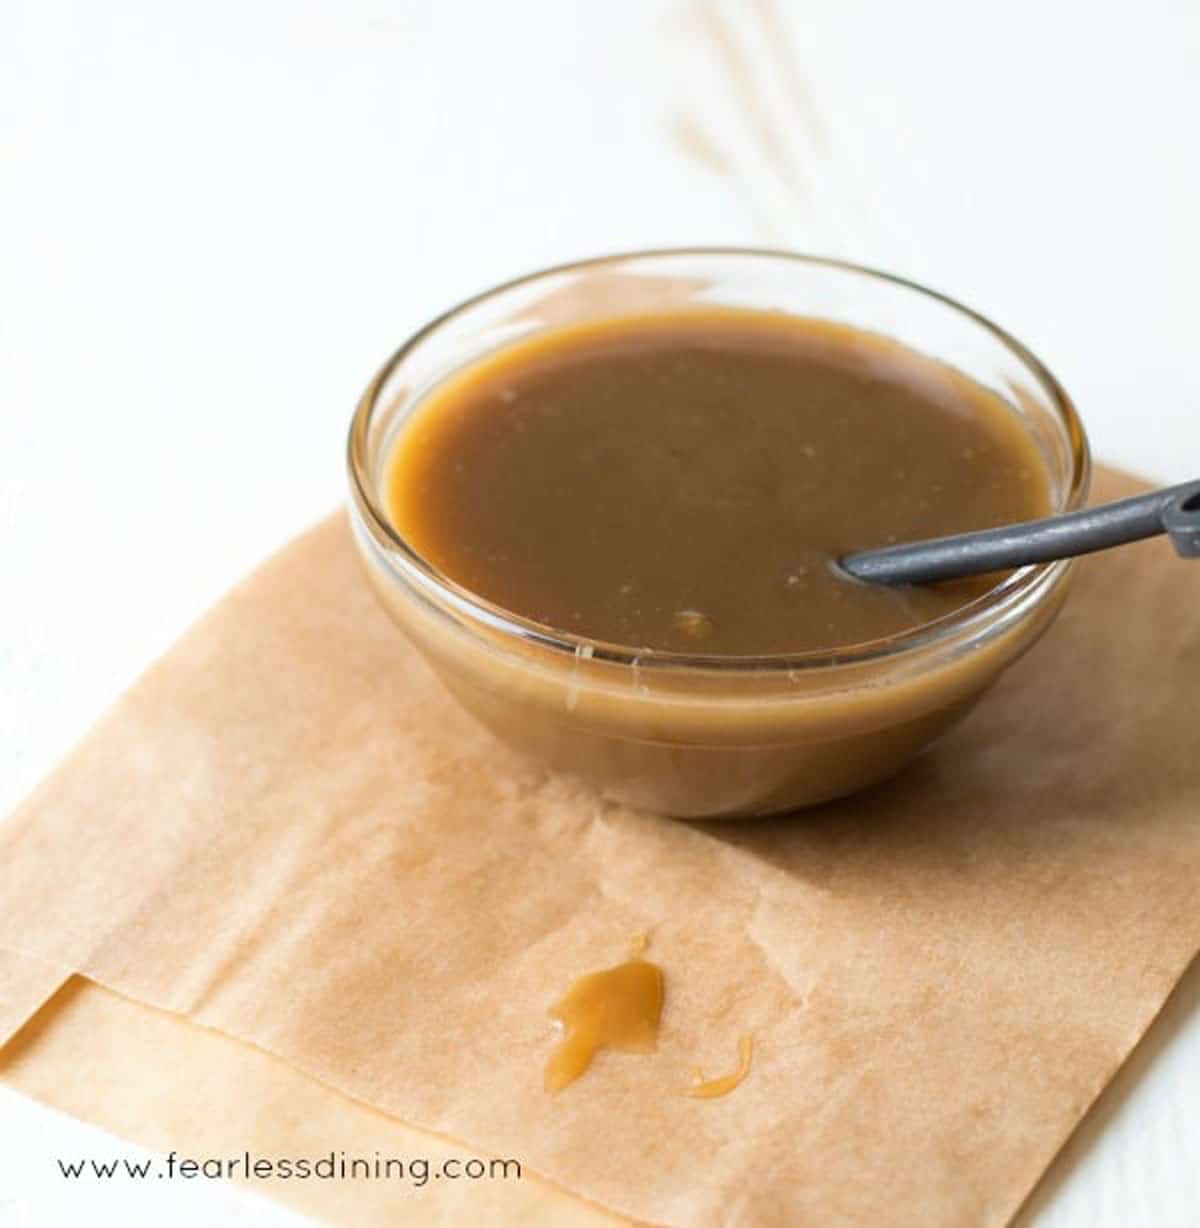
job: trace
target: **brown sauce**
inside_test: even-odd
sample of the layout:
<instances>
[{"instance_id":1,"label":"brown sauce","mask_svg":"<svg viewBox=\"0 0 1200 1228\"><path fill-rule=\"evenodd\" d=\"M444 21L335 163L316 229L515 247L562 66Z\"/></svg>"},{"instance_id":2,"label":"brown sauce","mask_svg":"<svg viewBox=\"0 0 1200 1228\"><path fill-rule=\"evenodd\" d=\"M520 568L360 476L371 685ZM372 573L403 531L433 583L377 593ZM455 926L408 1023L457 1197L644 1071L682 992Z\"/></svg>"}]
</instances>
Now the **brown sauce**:
<instances>
[{"instance_id":1,"label":"brown sauce","mask_svg":"<svg viewBox=\"0 0 1200 1228\"><path fill-rule=\"evenodd\" d=\"M386 496L392 521L416 551L451 580L509 611L551 627L638 648L736 655L802 652L883 638L945 615L983 592L995 578L916 588L869 586L850 579L833 564L844 552L1037 517L1051 510L1047 465L1017 415L996 396L950 368L884 338L842 325L741 309L701 309L550 330L502 349L434 388L401 433L390 460Z\"/></svg>"},{"instance_id":2,"label":"brown sauce","mask_svg":"<svg viewBox=\"0 0 1200 1228\"><path fill-rule=\"evenodd\" d=\"M711 1079L704 1079L702 1072L698 1073L696 1082L688 1093L694 1097L708 1099L723 1097L731 1092L745 1079L751 1067L753 1052L753 1038L748 1034L739 1038L738 1051L738 1064L734 1071L727 1075Z\"/></svg>"},{"instance_id":3,"label":"brown sauce","mask_svg":"<svg viewBox=\"0 0 1200 1228\"><path fill-rule=\"evenodd\" d=\"M545 1073L545 1086L548 1091L560 1091L585 1073L597 1052L604 1048L630 1052L646 1053L655 1050L663 1002L663 975L659 966L640 958L640 947L635 947L635 955L625 963L579 978L549 1013L562 1027L564 1036L548 1061Z\"/></svg>"},{"instance_id":4,"label":"brown sauce","mask_svg":"<svg viewBox=\"0 0 1200 1228\"><path fill-rule=\"evenodd\" d=\"M644 935L638 935L633 941L629 961L579 978L548 1014L561 1026L564 1035L547 1063L544 1080L547 1091L560 1091L586 1072L599 1050L606 1049L646 1054L655 1051L663 1004L664 984L662 969L641 957L649 943ZM710 1099L725 1096L737 1087L750 1071L754 1043L751 1035L743 1035L738 1042L738 1065L731 1074L707 1080L699 1070L689 1094L695 1098Z\"/></svg>"}]
</instances>

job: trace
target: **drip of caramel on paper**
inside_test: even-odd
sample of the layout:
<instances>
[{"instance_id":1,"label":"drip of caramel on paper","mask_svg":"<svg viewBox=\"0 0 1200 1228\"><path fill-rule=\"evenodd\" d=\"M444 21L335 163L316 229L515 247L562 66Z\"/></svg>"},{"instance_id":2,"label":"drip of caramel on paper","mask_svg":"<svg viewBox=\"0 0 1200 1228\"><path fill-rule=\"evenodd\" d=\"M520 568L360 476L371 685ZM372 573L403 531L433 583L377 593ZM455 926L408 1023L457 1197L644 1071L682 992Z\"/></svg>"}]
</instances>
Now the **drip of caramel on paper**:
<instances>
[{"instance_id":1,"label":"drip of caramel on paper","mask_svg":"<svg viewBox=\"0 0 1200 1228\"><path fill-rule=\"evenodd\" d=\"M753 1052L753 1037L747 1034L740 1037L738 1046L739 1058L737 1067L731 1074L705 1081L702 1074L698 1075L696 1084L690 1089L689 1094L694 1097L708 1099L721 1097L726 1095L737 1087L744 1079L750 1070Z\"/></svg>"},{"instance_id":2,"label":"drip of caramel on paper","mask_svg":"<svg viewBox=\"0 0 1200 1228\"><path fill-rule=\"evenodd\" d=\"M560 1091L585 1073L597 1052L605 1048L627 1052L647 1053L655 1050L663 1002L663 973L658 966L639 957L647 944L644 935L635 940L632 958L622 964L583 976L574 983L549 1013L563 1028L563 1037L547 1063L544 1082L548 1091Z\"/></svg>"}]
</instances>

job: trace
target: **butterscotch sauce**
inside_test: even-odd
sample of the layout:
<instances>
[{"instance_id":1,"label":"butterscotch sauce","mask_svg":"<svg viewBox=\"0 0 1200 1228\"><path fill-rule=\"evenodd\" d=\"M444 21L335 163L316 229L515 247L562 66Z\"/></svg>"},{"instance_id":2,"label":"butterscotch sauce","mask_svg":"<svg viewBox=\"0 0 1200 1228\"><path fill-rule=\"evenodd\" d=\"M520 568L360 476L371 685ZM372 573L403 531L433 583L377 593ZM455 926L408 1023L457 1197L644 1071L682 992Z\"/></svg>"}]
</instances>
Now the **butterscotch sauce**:
<instances>
[{"instance_id":1,"label":"butterscotch sauce","mask_svg":"<svg viewBox=\"0 0 1200 1228\"><path fill-rule=\"evenodd\" d=\"M876 640L937 619L981 594L994 577L913 588L860 584L834 565L842 553L1035 518L1052 508L1047 464L1018 414L993 393L955 370L881 336L834 323L757 310L703 308L556 328L501 348L432 389L396 438L387 473L388 515L413 548L448 578L505 609L556 629L639 648L723 655L792 653Z\"/></svg>"},{"instance_id":2,"label":"butterscotch sauce","mask_svg":"<svg viewBox=\"0 0 1200 1228\"><path fill-rule=\"evenodd\" d=\"M632 941L631 958L624 963L584 976L575 982L548 1014L563 1027L564 1037L551 1056L545 1071L545 1086L548 1091L560 1091L585 1073L597 1052L605 1048L629 1052L647 1053L655 1050L664 997L662 969L641 957L649 944L645 934L637 934ZM695 1098L711 1099L727 1095L743 1081L752 1066L753 1041L751 1035L742 1035L738 1043L739 1064L731 1074L708 1080L698 1071L696 1083L688 1093Z\"/></svg>"},{"instance_id":3,"label":"butterscotch sauce","mask_svg":"<svg viewBox=\"0 0 1200 1228\"><path fill-rule=\"evenodd\" d=\"M745 1078L751 1067L753 1052L753 1037L747 1034L740 1037L738 1047L739 1060L737 1068L730 1074L706 1081L700 1073L695 1085L688 1091L691 1096L705 1099L718 1098L726 1095L737 1087Z\"/></svg>"},{"instance_id":4,"label":"butterscotch sauce","mask_svg":"<svg viewBox=\"0 0 1200 1228\"><path fill-rule=\"evenodd\" d=\"M600 1049L642 1053L652 1052L656 1046L663 1001L663 970L639 956L646 942L642 937L635 942L635 955L624 963L579 978L549 1013L563 1027L564 1036L550 1057L544 1074L547 1091L559 1091L584 1074Z\"/></svg>"}]
</instances>

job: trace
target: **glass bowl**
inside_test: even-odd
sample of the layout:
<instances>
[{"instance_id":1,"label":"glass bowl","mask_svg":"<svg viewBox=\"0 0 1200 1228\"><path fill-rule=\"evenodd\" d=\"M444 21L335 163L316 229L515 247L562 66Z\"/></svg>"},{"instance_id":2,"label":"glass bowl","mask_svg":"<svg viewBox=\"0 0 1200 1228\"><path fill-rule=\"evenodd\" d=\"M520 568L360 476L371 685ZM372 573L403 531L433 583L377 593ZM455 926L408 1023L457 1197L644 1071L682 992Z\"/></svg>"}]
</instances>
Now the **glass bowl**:
<instances>
[{"instance_id":1,"label":"glass bowl","mask_svg":"<svg viewBox=\"0 0 1200 1228\"><path fill-rule=\"evenodd\" d=\"M1066 560L1017 570L965 606L903 634L829 651L754 657L657 652L597 641L530 621L486 601L437 571L391 526L383 504L386 467L396 437L431 389L469 363L540 330L652 311L718 306L766 309L845 323L892 338L963 373L1000 397L1020 420L1045 460L1054 512L1073 510L1086 501L1090 470L1087 441L1076 411L1057 381L1025 347L976 312L915 283L847 263L775 251L706 249L653 251L593 259L532 274L477 296L432 321L403 345L370 383L352 420L348 455L353 529L368 576L385 607L462 704L504 740L590 782L609 798L660 813L689 819L762 815L808 806L853 792L895 773L964 715L990 684L1043 634L1063 603L1072 564Z\"/></svg>"}]
</instances>

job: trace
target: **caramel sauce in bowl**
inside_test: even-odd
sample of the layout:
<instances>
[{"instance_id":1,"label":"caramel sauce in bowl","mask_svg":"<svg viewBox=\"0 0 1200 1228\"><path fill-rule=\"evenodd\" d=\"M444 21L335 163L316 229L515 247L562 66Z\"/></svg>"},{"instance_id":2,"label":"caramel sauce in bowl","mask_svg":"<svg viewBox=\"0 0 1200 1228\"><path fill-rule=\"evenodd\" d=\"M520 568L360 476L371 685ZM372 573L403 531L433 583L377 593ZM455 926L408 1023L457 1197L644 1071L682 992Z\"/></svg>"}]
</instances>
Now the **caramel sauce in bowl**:
<instances>
[{"instance_id":1,"label":"caramel sauce in bowl","mask_svg":"<svg viewBox=\"0 0 1200 1228\"><path fill-rule=\"evenodd\" d=\"M1046 629L1066 596L1070 562L1035 566L956 590L854 593L823 569L840 550L874 546L890 521L913 536L1076 508L1087 498L1088 445L1074 409L1054 379L1023 346L973 312L908 282L836 262L757 251L672 251L608 258L539 273L471 300L421 331L382 369L360 403L349 437L353 526L368 576L385 606L462 703L501 737L633 806L682 817L751 817L837 798L893 774L955 722ZM748 345L775 330L769 380L743 361ZM531 451L521 431L554 420L560 453ZM486 442L437 427L485 406L471 430L508 432ZM602 472L572 471L587 438L603 440ZM657 436L630 398L677 413ZM786 410L793 385L798 410L810 413L810 435L794 434ZM638 535L603 540L603 525L629 530L648 523L644 556ZM581 434L563 430L560 411L594 414ZM806 479L816 507L846 496L821 522L806 513ZM624 583L653 594L645 609L625 603ZM895 399L905 388L919 390L906 423ZM744 514L751 532L743 549L729 518ZM826 348L797 367L804 336ZM822 373L854 353L836 388ZM568 368L583 338L592 367ZM609 361L605 338L618 340L626 359ZM684 338L675 364L665 337ZM509 531L519 560L501 558ZM606 411L625 427L605 435ZM636 495L641 519L621 515ZM663 456L661 482L646 453ZM653 333L654 347L627 355ZM938 503L936 485L958 493ZM708 543L728 533L723 554Z\"/></svg>"}]
</instances>

